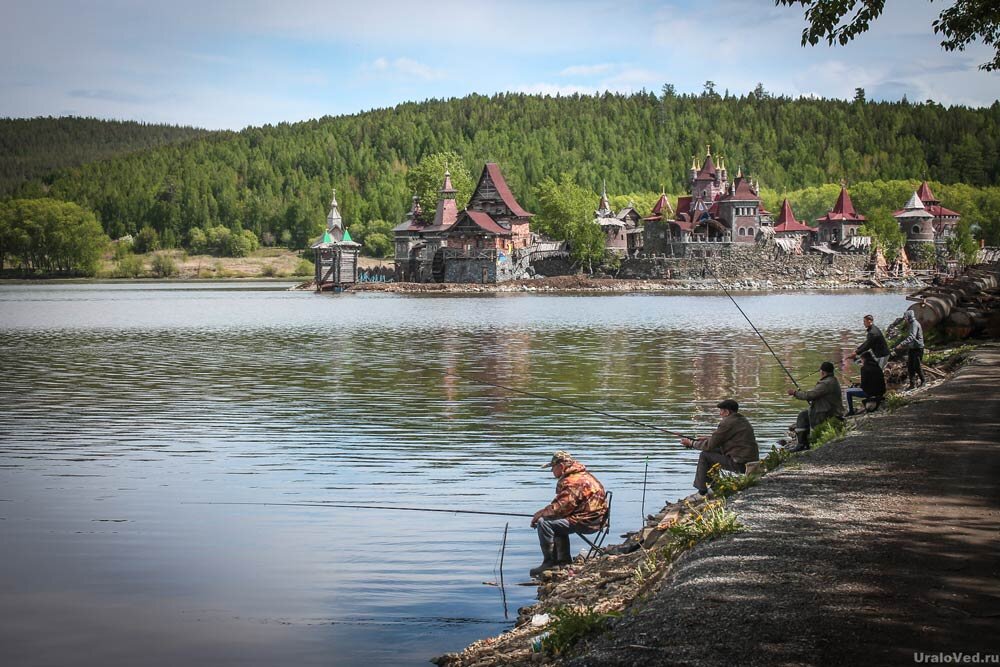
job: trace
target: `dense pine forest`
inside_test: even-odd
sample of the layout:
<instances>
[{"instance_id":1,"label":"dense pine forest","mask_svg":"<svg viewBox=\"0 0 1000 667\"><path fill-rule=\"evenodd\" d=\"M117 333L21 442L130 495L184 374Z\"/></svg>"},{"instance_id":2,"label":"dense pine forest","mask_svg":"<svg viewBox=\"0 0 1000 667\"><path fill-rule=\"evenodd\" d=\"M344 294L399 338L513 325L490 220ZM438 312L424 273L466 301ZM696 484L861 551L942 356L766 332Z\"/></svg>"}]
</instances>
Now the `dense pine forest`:
<instances>
[{"instance_id":1,"label":"dense pine forest","mask_svg":"<svg viewBox=\"0 0 1000 667\"><path fill-rule=\"evenodd\" d=\"M0 119L0 196L10 193L25 181L43 176L59 169L73 168L88 162L105 159L206 135L209 131L188 127L148 124L129 121L108 121L91 118L65 117L66 118Z\"/></svg>"},{"instance_id":2,"label":"dense pine forest","mask_svg":"<svg viewBox=\"0 0 1000 667\"><path fill-rule=\"evenodd\" d=\"M7 189L11 198L45 197L73 202L94 212L110 238L156 232L159 246L189 246L193 229L251 230L262 243L302 247L321 230L332 188L336 188L347 226L385 232L405 215L412 192L406 176L425 156L453 150L474 178L485 161L497 161L525 208L538 211L538 183L567 174L575 183L596 192L606 178L608 192L641 203L663 190L674 195L685 193L692 155L704 156L707 143L714 155L723 155L732 175L738 166L760 182L766 202L773 207L786 194L797 192L792 201L812 202L797 215L808 219L830 205L812 189L847 180L852 186L893 180L892 200L871 202L885 208L900 208L911 183L925 177L942 187L958 184L965 202L948 202L947 192L936 192L946 204L983 221L1000 192L1000 148L1000 102L986 108L944 107L935 103L867 102L861 89L854 101L774 97L761 88L739 97L727 94L676 95L668 84L660 94L542 97L511 93L412 103L352 115L212 134L108 159L77 133L51 134L58 120L4 121L18 125L19 148L46 145L45 153L93 160L80 166L63 168ZM161 141L197 135L198 130L110 123L94 137L121 131L137 141L143 130L160 132ZM5 164L14 149L3 143Z\"/></svg>"}]
</instances>

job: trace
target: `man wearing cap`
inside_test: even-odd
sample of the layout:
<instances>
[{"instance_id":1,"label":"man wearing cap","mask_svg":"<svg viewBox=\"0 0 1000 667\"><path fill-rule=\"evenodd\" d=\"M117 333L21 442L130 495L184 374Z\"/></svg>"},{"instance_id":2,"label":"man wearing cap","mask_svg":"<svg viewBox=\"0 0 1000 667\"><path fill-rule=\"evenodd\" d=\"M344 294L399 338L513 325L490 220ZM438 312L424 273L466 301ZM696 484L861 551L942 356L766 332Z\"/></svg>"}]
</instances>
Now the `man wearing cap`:
<instances>
[{"instance_id":1,"label":"man wearing cap","mask_svg":"<svg viewBox=\"0 0 1000 667\"><path fill-rule=\"evenodd\" d=\"M717 404L721 420L716 430L709 437L681 438L680 443L686 447L701 450L694 482L694 486L700 495L707 495L708 473L714 464L719 464L722 469L743 474L746 470L746 463L759 460L759 451L753 428L749 422L739 411L739 405L735 400L727 399Z\"/></svg>"},{"instance_id":2,"label":"man wearing cap","mask_svg":"<svg viewBox=\"0 0 1000 667\"><path fill-rule=\"evenodd\" d=\"M552 502L534 514L531 521L531 527L536 528L544 560L541 565L529 571L533 578L545 571L571 562L569 537L570 533L587 534L597 532L600 528L608 509L605 489L602 484L566 451L559 450L543 468L551 468L553 476L558 479L555 497Z\"/></svg>"},{"instance_id":3,"label":"man wearing cap","mask_svg":"<svg viewBox=\"0 0 1000 667\"><path fill-rule=\"evenodd\" d=\"M787 394L798 399L809 401L809 409L801 411L797 418L795 428L797 444L793 451L799 451L809 448L809 432L830 418L843 419L845 413L840 384L834 374L835 368L831 362L825 360L820 367L820 378L814 388L808 391L789 389Z\"/></svg>"}]
</instances>

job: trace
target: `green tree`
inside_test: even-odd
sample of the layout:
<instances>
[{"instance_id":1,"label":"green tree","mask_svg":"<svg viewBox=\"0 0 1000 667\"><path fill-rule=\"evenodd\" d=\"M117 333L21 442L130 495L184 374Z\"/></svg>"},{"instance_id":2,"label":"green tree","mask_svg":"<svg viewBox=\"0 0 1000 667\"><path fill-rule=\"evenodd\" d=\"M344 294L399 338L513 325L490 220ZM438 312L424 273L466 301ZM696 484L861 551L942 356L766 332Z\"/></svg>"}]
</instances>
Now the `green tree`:
<instances>
[{"instance_id":1,"label":"green tree","mask_svg":"<svg viewBox=\"0 0 1000 667\"><path fill-rule=\"evenodd\" d=\"M429 220L433 218L444 180L445 172L450 172L452 185L456 191L455 199L459 210L465 208L472 193L475 185L463 159L455 152L447 151L427 155L413 168L406 174L406 184L408 189L417 196L422 210L422 219Z\"/></svg>"},{"instance_id":2,"label":"green tree","mask_svg":"<svg viewBox=\"0 0 1000 667\"><path fill-rule=\"evenodd\" d=\"M899 223L894 217L891 210L884 205L866 212L867 222L859 228L859 234L871 237L876 245L881 248L884 255L889 262L894 261L898 255L906 240L905 234L901 231Z\"/></svg>"},{"instance_id":3,"label":"green tree","mask_svg":"<svg viewBox=\"0 0 1000 667\"><path fill-rule=\"evenodd\" d=\"M110 242L93 213L73 203L48 199L26 200L14 200L0 203L0 269L8 262L20 266L22 270L85 275L95 275L100 259Z\"/></svg>"},{"instance_id":4,"label":"green tree","mask_svg":"<svg viewBox=\"0 0 1000 667\"><path fill-rule=\"evenodd\" d=\"M550 177L545 178L536 188L536 194L539 204L539 212L535 220L536 228L543 233L555 239L564 240L569 243L571 257L579 266L587 266L591 273L595 264L599 265L604 257L605 243L605 236L600 226L594 222L594 214L595 202L598 198L596 194L576 184L569 174L563 173L558 183Z\"/></svg>"},{"instance_id":5,"label":"green tree","mask_svg":"<svg viewBox=\"0 0 1000 667\"><path fill-rule=\"evenodd\" d=\"M844 45L869 29L871 24L883 13L885 0L776 0L776 4L789 6L800 5L806 7L805 16L807 25L802 34L801 45L816 45L821 39L832 45L837 44ZM980 69L991 71L1000 69L1000 10L994 0L956 0L951 6L943 10L939 16L932 24L934 32L944 36L941 46L949 51L963 51L971 42L980 41L994 48L994 58L980 65ZM843 19L857 8L851 19Z\"/></svg>"},{"instance_id":6,"label":"green tree","mask_svg":"<svg viewBox=\"0 0 1000 667\"><path fill-rule=\"evenodd\" d=\"M161 243L159 233L153 227L147 226L142 228L135 237L133 244L134 252L141 253L146 253L155 251L161 249Z\"/></svg>"},{"instance_id":7,"label":"green tree","mask_svg":"<svg viewBox=\"0 0 1000 667\"><path fill-rule=\"evenodd\" d=\"M949 253L963 263L967 265L976 263L979 250L979 245L976 241L971 231L971 223L965 220L961 220L956 227L955 235L948 239L947 245Z\"/></svg>"}]
</instances>

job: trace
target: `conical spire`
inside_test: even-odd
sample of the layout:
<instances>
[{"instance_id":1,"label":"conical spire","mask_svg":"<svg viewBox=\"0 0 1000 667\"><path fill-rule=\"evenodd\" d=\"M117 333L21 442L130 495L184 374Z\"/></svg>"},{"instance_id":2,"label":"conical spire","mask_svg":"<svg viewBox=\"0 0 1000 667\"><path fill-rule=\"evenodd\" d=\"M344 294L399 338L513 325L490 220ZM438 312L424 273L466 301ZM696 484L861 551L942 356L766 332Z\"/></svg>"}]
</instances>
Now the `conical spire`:
<instances>
[{"instance_id":1,"label":"conical spire","mask_svg":"<svg viewBox=\"0 0 1000 667\"><path fill-rule=\"evenodd\" d=\"M926 204L937 204L939 201L932 192L927 181L924 180L918 190L917 195L920 200Z\"/></svg>"},{"instance_id":2,"label":"conical spire","mask_svg":"<svg viewBox=\"0 0 1000 667\"><path fill-rule=\"evenodd\" d=\"M338 241L342 240L344 231L342 218L336 196L336 191L334 188L330 206L330 210L327 219L327 232L333 241ZM323 242L327 242L325 239L325 234Z\"/></svg>"},{"instance_id":3,"label":"conical spire","mask_svg":"<svg viewBox=\"0 0 1000 667\"><path fill-rule=\"evenodd\" d=\"M894 214L895 217L908 219L915 218L931 218L935 216L929 213L920 198L918 192L914 191L910 198L902 210Z\"/></svg>"},{"instance_id":4,"label":"conical spire","mask_svg":"<svg viewBox=\"0 0 1000 667\"><path fill-rule=\"evenodd\" d=\"M598 210L595 213L598 218L607 217L611 217L612 213L607 196L606 189L606 179L603 179L602 192Z\"/></svg>"},{"instance_id":5,"label":"conical spire","mask_svg":"<svg viewBox=\"0 0 1000 667\"><path fill-rule=\"evenodd\" d=\"M444 229L449 227L456 222L458 215L457 205L455 199L456 191L452 185L450 171L446 170L443 185L439 192L440 196L438 201L432 226Z\"/></svg>"},{"instance_id":6,"label":"conical spire","mask_svg":"<svg viewBox=\"0 0 1000 667\"><path fill-rule=\"evenodd\" d=\"M445 174L444 183L442 189L439 191L441 195L454 199L456 192L457 192L452 185L450 171L446 170Z\"/></svg>"},{"instance_id":7,"label":"conical spire","mask_svg":"<svg viewBox=\"0 0 1000 667\"><path fill-rule=\"evenodd\" d=\"M327 219L327 229L331 231L336 228L343 228L343 222L336 196L336 191L334 188L330 204L330 208Z\"/></svg>"}]
</instances>

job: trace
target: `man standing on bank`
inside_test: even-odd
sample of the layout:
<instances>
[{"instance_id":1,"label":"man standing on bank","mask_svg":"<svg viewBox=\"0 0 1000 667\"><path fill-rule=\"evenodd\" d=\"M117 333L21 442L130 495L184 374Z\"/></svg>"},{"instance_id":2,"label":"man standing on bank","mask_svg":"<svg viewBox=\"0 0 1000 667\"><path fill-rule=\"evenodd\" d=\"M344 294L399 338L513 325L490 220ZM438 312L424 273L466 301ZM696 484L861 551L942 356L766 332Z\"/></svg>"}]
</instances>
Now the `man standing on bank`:
<instances>
[{"instance_id":1,"label":"man standing on bank","mask_svg":"<svg viewBox=\"0 0 1000 667\"><path fill-rule=\"evenodd\" d=\"M686 447L701 450L694 485L700 495L708 495L708 473L714 464L719 464L722 469L739 473L745 473L747 463L759 460L759 451L753 428L749 422L739 411L739 405L735 400L727 399L717 404L721 420L718 427L709 437L681 438L680 443Z\"/></svg>"},{"instance_id":2,"label":"man standing on bank","mask_svg":"<svg viewBox=\"0 0 1000 667\"><path fill-rule=\"evenodd\" d=\"M845 413L840 384L834 374L835 368L831 362L825 360L820 367L820 379L812 390L807 391L788 389L788 395L809 402L809 408L799 413L795 426L797 445L792 451L800 451L808 448L810 431L815 429L830 418L843 419Z\"/></svg>"},{"instance_id":3,"label":"man standing on bank","mask_svg":"<svg viewBox=\"0 0 1000 667\"><path fill-rule=\"evenodd\" d=\"M890 351L883 333L874 323L873 315L869 314L864 316L863 320L867 333L865 341L857 347L855 353L851 355L851 359L857 359L869 351L877 362L880 368L884 369L889 359Z\"/></svg>"},{"instance_id":4,"label":"man standing on bank","mask_svg":"<svg viewBox=\"0 0 1000 667\"><path fill-rule=\"evenodd\" d=\"M554 453L549 463L541 468L551 468L553 476L558 479L555 497L551 503L534 514L530 526L536 528L543 557L542 564L530 570L530 576L535 577L550 569L571 563L569 534L593 534L599 530L608 510L606 492L602 484L566 451L561 450Z\"/></svg>"},{"instance_id":5,"label":"man standing on bank","mask_svg":"<svg viewBox=\"0 0 1000 667\"><path fill-rule=\"evenodd\" d=\"M909 327L908 335L896 345L895 350L907 349L907 369L910 389L915 389L915 379L919 378L921 387L926 381L922 370L922 360L924 352L924 340L921 323L916 319L914 311L908 309L904 314L904 318Z\"/></svg>"}]
</instances>

